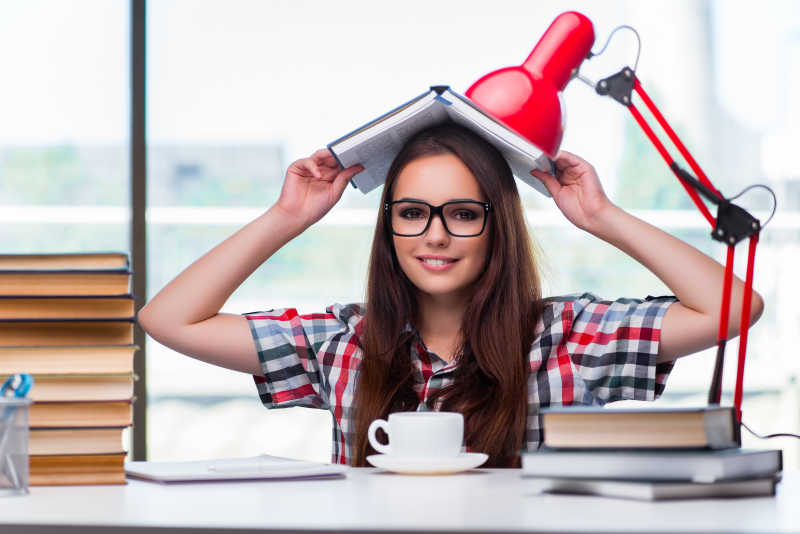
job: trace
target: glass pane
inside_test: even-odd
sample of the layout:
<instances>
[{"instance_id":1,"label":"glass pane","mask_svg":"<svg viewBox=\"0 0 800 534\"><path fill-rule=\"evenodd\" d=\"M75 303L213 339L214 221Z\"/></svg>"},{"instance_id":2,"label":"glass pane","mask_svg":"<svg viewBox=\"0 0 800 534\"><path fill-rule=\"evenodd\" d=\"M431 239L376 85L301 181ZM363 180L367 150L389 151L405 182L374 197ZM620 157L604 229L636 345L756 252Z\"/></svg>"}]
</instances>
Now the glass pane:
<instances>
[{"instance_id":1,"label":"glass pane","mask_svg":"<svg viewBox=\"0 0 800 534\"><path fill-rule=\"evenodd\" d=\"M129 0L87 0L79 2L62 2L58 0L33 0L24 2L0 2L0 69L3 78L0 94L0 253L41 253L119 251L128 253L130 236L129 181L130 80L129 75ZM130 432L124 434L126 449L130 450Z\"/></svg>"},{"instance_id":2,"label":"glass pane","mask_svg":"<svg viewBox=\"0 0 800 534\"><path fill-rule=\"evenodd\" d=\"M21 3L5 2L0 5L0 49L7 51L0 62L5 78L0 105L3 126L0 130L0 241L4 252L34 252L128 250L129 190L128 136L129 132L129 81L128 2L97 0L71 4L50 0L35 0Z\"/></svg>"}]
</instances>

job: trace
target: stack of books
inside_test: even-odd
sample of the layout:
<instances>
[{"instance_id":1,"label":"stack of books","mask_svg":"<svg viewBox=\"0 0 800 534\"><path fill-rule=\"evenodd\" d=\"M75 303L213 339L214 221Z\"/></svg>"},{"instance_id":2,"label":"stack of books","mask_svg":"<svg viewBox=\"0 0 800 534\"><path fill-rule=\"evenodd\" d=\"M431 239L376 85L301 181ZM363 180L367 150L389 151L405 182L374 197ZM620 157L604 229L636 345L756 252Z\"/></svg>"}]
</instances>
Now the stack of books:
<instances>
[{"instance_id":1,"label":"stack of books","mask_svg":"<svg viewBox=\"0 0 800 534\"><path fill-rule=\"evenodd\" d=\"M571 407L542 409L544 440L541 450L522 452L522 476L528 478L535 489L541 492L596 495L643 500L762 496L773 496L782 471L782 450L742 450L739 427L733 407L711 406L701 408L671 409L607 409L596 407Z\"/></svg>"},{"instance_id":2,"label":"stack of books","mask_svg":"<svg viewBox=\"0 0 800 534\"><path fill-rule=\"evenodd\" d=\"M137 348L133 343L134 303L130 291L132 275L126 253L0 255L0 380L11 374L25 372L34 376L29 420L30 485L125 484L123 431L132 424L133 381L133 358Z\"/></svg>"}]
</instances>

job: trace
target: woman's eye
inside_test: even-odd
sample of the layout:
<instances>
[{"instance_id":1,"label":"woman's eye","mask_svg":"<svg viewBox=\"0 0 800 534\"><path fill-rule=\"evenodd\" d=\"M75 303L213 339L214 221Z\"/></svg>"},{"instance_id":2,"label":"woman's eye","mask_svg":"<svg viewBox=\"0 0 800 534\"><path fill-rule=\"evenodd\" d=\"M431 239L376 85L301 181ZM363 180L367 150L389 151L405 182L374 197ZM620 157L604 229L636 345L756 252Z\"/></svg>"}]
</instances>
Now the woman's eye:
<instances>
[{"instance_id":1,"label":"woman's eye","mask_svg":"<svg viewBox=\"0 0 800 534\"><path fill-rule=\"evenodd\" d=\"M456 219L465 221L472 220L478 217L475 213L469 210L460 210L456 212L455 211L454 215Z\"/></svg>"},{"instance_id":2,"label":"woman's eye","mask_svg":"<svg viewBox=\"0 0 800 534\"><path fill-rule=\"evenodd\" d=\"M425 216L421 209L415 208L409 208L401 211L400 216L405 219L417 219L426 217Z\"/></svg>"}]
</instances>

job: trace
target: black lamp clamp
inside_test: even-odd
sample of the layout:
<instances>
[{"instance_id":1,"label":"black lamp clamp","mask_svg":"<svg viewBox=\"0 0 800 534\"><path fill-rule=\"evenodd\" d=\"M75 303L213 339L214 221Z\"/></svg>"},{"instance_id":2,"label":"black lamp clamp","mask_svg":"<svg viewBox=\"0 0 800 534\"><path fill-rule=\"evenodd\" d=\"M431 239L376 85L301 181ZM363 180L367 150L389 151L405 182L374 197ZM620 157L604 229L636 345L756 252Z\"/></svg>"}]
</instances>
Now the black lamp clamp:
<instances>
[{"instance_id":1,"label":"black lamp clamp","mask_svg":"<svg viewBox=\"0 0 800 534\"><path fill-rule=\"evenodd\" d=\"M634 87L635 73L631 68L626 66L616 74L600 80L595 86L595 91L600 95L605 96L609 96L623 105L628 106L631 104L631 98Z\"/></svg>"},{"instance_id":2,"label":"black lamp clamp","mask_svg":"<svg viewBox=\"0 0 800 534\"><path fill-rule=\"evenodd\" d=\"M713 239L728 245L735 245L741 241L761 231L761 222L741 207L718 195L675 162L669 165L682 181L686 182L708 200L717 205L717 212L716 223L711 235Z\"/></svg>"}]
</instances>

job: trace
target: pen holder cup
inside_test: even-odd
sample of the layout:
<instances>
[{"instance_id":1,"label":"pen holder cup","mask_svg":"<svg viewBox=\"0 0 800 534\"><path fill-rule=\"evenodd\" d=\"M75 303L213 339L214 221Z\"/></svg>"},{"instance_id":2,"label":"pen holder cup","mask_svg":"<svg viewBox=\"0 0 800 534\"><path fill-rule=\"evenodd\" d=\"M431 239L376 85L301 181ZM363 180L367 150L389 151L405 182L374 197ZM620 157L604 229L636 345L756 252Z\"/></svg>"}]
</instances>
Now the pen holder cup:
<instances>
[{"instance_id":1,"label":"pen holder cup","mask_svg":"<svg viewBox=\"0 0 800 534\"><path fill-rule=\"evenodd\" d=\"M29 427L29 407L32 401L24 398L10 398L0 397L0 496L23 495L28 493L29 477L29 456L28 449Z\"/></svg>"}]
</instances>

